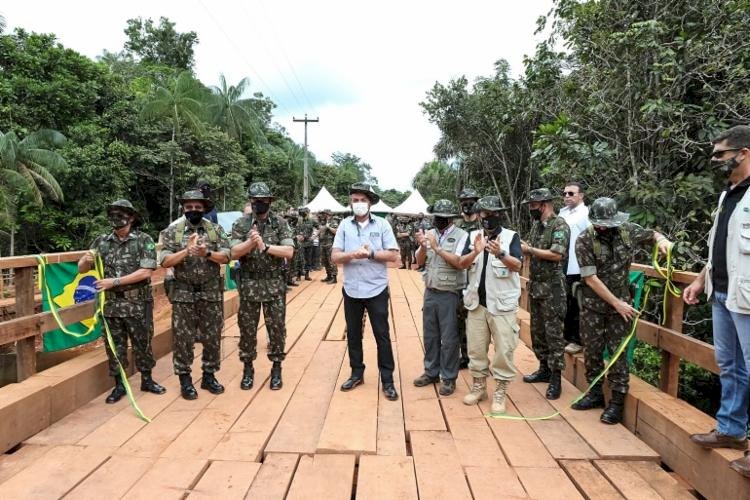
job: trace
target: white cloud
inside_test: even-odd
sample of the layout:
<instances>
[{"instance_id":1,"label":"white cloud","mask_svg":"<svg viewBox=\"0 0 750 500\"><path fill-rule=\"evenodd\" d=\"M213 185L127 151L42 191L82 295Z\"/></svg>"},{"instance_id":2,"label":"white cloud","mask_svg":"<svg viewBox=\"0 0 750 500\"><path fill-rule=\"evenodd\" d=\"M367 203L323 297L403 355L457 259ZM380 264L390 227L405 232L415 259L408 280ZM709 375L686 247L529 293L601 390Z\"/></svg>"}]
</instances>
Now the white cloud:
<instances>
[{"instance_id":1,"label":"white cloud","mask_svg":"<svg viewBox=\"0 0 750 500\"><path fill-rule=\"evenodd\" d=\"M502 57L508 60L514 73L521 71L523 54L532 54L537 40L533 35L536 19L550 9L553 0L499 1L399 1L362 2L339 0L259 0L211 2L207 0L131 0L127 2L58 2L46 1L9 3L0 8L11 29L17 25L30 31L54 32L64 45L92 57L122 48L125 38L123 32L127 18L165 16L176 22L178 31L197 31L200 42L196 49L196 71L204 84L217 84L219 73L224 73L231 84L250 76L253 90L261 90L279 104L276 119L296 141L303 142L303 125L292 122L292 116L320 116L320 123L309 126L310 149L323 161L336 151L355 153L371 164L382 188L408 189L415 172L434 156L432 150L440 132L426 121L419 104L435 81L443 82L465 74L470 80L493 72L493 63Z\"/></svg>"}]
</instances>

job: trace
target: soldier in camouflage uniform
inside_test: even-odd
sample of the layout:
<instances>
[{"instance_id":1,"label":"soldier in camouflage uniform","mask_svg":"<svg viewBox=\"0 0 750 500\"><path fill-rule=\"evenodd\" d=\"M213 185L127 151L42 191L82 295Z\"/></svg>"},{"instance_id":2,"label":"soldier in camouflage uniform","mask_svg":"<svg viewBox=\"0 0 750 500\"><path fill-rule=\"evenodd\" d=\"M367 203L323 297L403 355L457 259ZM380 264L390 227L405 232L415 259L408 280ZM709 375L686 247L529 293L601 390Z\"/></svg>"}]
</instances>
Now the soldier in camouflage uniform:
<instances>
[{"instance_id":1,"label":"soldier in camouflage uniform","mask_svg":"<svg viewBox=\"0 0 750 500\"><path fill-rule=\"evenodd\" d=\"M473 189L469 188L465 188L458 195L461 217L456 219L455 226L470 234L474 231L482 229L481 222L478 214L474 207L479 198L478 193ZM467 369L469 365L469 360L467 344L466 321L468 314L468 310L463 306L463 293L459 295L458 312L458 327L460 347L460 354L459 369Z\"/></svg>"},{"instance_id":2,"label":"soldier in camouflage uniform","mask_svg":"<svg viewBox=\"0 0 750 500\"><path fill-rule=\"evenodd\" d=\"M179 376L182 397L189 400L196 399L198 395L191 378L191 367L194 357L194 343L199 340L203 343L201 388L215 394L223 393L224 387L216 380L215 373L220 367L220 344L223 325L223 280L220 274L221 266L230 261L229 241L221 226L203 218L204 213L211 210L214 204L199 191L187 191L179 201L183 208L185 219L169 226L162 233L163 247L159 255L161 267L174 268L174 279L169 294L172 305L173 356L174 372Z\"/></svg>"},{"instance_id":3,"label":"soldier in camouflage uniform","mask_svg":"<svg viewBox=\"0 0 750 500\"><path fill-rule=\"evenodd\" d=\"M113 231L96 238L85 255L78 262L79 273L89 272L94 266L95 253L101 256L104 268L104 276L95 283L96 289L105 291L106 299L104 313L116 350L116 359L106 342L105 346L109 361L109 374L115 378L115 387L105 401L109 404L119 401L126 393L118 368L117 359L124 368L128 366L127 345L129 336L133 349L136 367L141 373L141 390L158 394L166 393L166 389L151 379L151 371L155 364L151 344L153 336L153 301L151 293L150 278L153 270L157 267L156 260L155 244L149 235L132 228L139 223L140 216L128 200L117 200L107 207L107 216Z\"/></svg>"},{"instance_id":4,"label":"soldier in camouflage uniform","mask_svg":"<svg viewBox=\"0 0 750 500\"><path fill-rule=\"evenodd\" d=\"M412 255L413 255L411 239L412 239L413 231L412 225L408 221L408 217L404 216L398 216L394 232L399 246L402 265L399 269L411 269L412 263Z\"/></svg>"},{"instance_id":5,"label":"soldier in camouflage uniform","mask_svg":"<svg viewBox=\"0 0 750 500\"><path fill-rule=\"evenodd\" d=\"M412 260L416 263L415 249L417 248L416 239L416 233L425 233L433 227L431 220L421 213L410 223L412 228L411 236L411 240ZM420 272L425 270L425 266L422 266L417 269Z\"/></svg>"},{"instance_id":6,"label":"soldier in camouflage uniform","mask_svg":"<svg viewBox=\"0 0 750 500\"><path fill-rule=\"evenodd\" d=\"M249 188L247 194L253 205L253 213L242 217L233 224L231 237L232 255L240 259L241 265L239 289L240 303L238 322L240 330L239 355L245 366L240 386L244 391L252 388L254 381L253 361L257 358L257 331L261 305L270 342L268 357L273 363L270 380L270 390L277 390L282 388L281 364L285 357L285 337L286 287L283 267L284 259L291 259L294 251L292 231L285 219L269 210L274 197L265 182L255 182Z\"/></svg>"},{"instance_id":7,"label":"soldier in camouflage uniform","mask_svg":"<svg viewBox=\"0 0 750 500\"><path fill-rule=\"evenodd\" d=\"M302 275L303 271L303 266L300 245L296 238L293 239L294 247L293 256L289 259L287 259L287 287L294 287L299 286L299 279ZM296 232L296 227L298 219L298 216L296 212L290 211L283 215L294 235Z\"/></svg>"},{"instance_id":8,"label":"soldier in camouflage uniform","mask_svg":"<svg viewBox=\"0 0 750 500\"><path fill-rule=\"evenodd\" d=\"M540 366L537 371L522 378L526 383L549 382L545 397L552 400L560 398L561 389L561 373L564 368L564 351L565 345L563 328L566 311L566 295L564 266L570 238L570 228L563 218L555 214L553 202L554 197L548 188L531 190L529 197L523 204L528 204L530 213L534 221L528 241L522 242L522 251L531 258L529 289L532 345Z\"/></svg>"},{"instance_id":9,"label":"soldier in camouflage uniform","mask_svg":"<svg viewBox=\"0 0 750 500\"><path fill-rule=\"evenodd\" d=\"M300 243L304 259L304 276L306 281L311 281L309 274L314 267L313 256L313 232L318 228L318 224L309 217L310 210L305 207L299 207L298 211L300 218L297 227L297 239Z\"/></svg>"},{"instance_id":10,"label":"soldier in camouflage uniform","mask_svg":"<svg viewBox=\"0 0 750 500\"><path fill-rule=\"evenodd\" d=\"M319 239L321 251L321 257L326 273L326 278L320 281L331 284L337 283L337 266L331 261L331 255L334 238L338 228L338 221L333 218L331 210L324 210L319 215Z\"/></svg>"},{"instance_id":11,"label":"soldier in camouflage uniform","mask_svg":"<svg viewBox=\"0 0 750 500\"><path fill-rule=\"evenodd\" d=\"M663 254L673 245L662 235L655 231L627 221L630 214L618 212L616 202L610 198L598 198L590 207L589 218L592 225L577 237L575 250L580 265L583 285L581 292L581 333L584 344L584 356L587 381L591 382L604 369L603 352L606 347L610 353L614 353L627 335L631 321L636 317L637 311L631 304L631 295L629 285L629 271L637 245L655 242ZM601 421L608 424L614 424L622 421L625 396L628 390L629 375L626 355L621 355L609 371L607 377L612 393L610 403L601 415ZM600 382L582 399L571 407L578 411L605 406Z\"/></svg>"}]
</instances>

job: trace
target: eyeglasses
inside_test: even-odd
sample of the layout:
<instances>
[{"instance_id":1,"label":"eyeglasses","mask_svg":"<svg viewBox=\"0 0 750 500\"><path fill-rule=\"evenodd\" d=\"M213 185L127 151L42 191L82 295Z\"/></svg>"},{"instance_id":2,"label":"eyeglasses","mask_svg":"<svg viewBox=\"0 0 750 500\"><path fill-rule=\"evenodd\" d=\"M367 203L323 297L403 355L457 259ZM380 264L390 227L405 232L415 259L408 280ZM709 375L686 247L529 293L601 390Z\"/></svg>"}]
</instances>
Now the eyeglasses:
<instances>
[{"instance_id":1,"label":"eyeglasses","mask_svg":"<svg viewBox=\"0 0 750 500\"><path fill-rule=\"evenodd\" d=\"M564 194L562 195L572 197L580 193L570 191L566 191L562 193Z\"/></svg>"},{"instance_id":2,"label":"eyeglasses","mask_svg":"<svg viewBox=\"0 0 750 500\"><path fill-rule=\"evenodd\" d=\"M730 148L711 152L710 157L712 158L716 158L726 152L739 151L743 149L745 149L745 147L737 147L735 148Z\"/></svg>"}]
</instances>

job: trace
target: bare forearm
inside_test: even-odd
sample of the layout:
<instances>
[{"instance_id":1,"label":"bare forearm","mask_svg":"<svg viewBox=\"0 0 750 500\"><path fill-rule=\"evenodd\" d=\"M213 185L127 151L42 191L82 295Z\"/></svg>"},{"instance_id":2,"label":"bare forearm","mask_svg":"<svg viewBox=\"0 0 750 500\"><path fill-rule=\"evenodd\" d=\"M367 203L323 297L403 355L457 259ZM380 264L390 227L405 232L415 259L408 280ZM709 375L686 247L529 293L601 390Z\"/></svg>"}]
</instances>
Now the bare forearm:
<instances>
[{"instance_id":1,"label":"bare forearm","mask_svg":"<svg viewBox=\"0 0 750 500\"><path fill-rule=\"evenodd\" d=\"M285 245L270 245L268 248L267 253L275 257L287 259L291 259L293 257L294 249L293 247Z\"/></svg>"},{"instance_id":2,"label":"bare forearm","mask_svg":"<svg viewBox=\"0 0 750 500\"><path fill-rule=\"evenodd\" d=\"M229 262L230 258L223 252L211 252L211 255L206 258L209 260L217 264L225 264Z\"/></svg>"},{"instance_id":3,"label":"bare forearm","mask_svg":"<svg viewBox=\"0 0 750 500\"><path fill-rule=\"evenodd\" d=\"M128 285L140 282L151 278L153 271L152 269L145 268L141 268L136 271L132 273L125 276L119 278L120 285Z\"/></svg>"},{"instance_id":4,"label":"bare forearm","mask_svg":"<svg viewBox=\"0 0 750 500\"><path fill-rule=\"evenodd\" d=\"M161 265L162 267L167 268L173 267L180 264L188 255L187 249L184 249L177 252L168 255L163 258Z\"/></svg>"},{"instance_id":5,"label":"bare forearm","mask_svg":"<svg viewBox=\"0 0 750 500\"><path fill-rule=\"evenodd\" d=\"M340 249L333 249L331 257L332 262L336 264L344 264L354 259L353 254L349 252L344 252Z\"/></svg>"},{"instance_id":6,"label":"bare forearm","mask_svg":"<svg viewBox=\"0 0 750 500\"><path fill-rule=\"evenodd\" d=\"M397 250L380 250L375 252L374 253L373 260L384 263L391 262L397 262L399 258L399 254Z\"/></svg>"},{"instance_id":7,"label":"bare forearm","mask_svg":"<svg viewBox=\"0 0 750 500\"><path fill-rule=\"evenodd\" d=\"M252 241L248 239L240 243L238 243L231 247L231 255L236 259L241 257L249 253L252 248L253 248Z\"/></svg>"},{"instance_id":8,"label":"bare forearm","mask_svg":"<svg viewBox=\"0 0 750 500\"><path fill-rule=\"evenodd\" d=\"M455 268L459 268L461 257L452 252L447 251L439 247L436 251L437 255L443 259L450 266Z\"/></svg>"},{"instance_id":9,"label":"bare forearm","mask_svg":"<svg viewBox=\"0 0 750 500\"><path fill-rule=\"evenodd\" d=\"M620 299L616 297L596 275L594 275L583 278L586 285L594 291L599 297L610 305L615 308Z\"/></svg>"},{"instance_id":10,"label":"bare forearm","mask_svg":"<svg viewBox=\"0 0 750 500\"><path fill-rule=\"evenodd\" d=\"M426 251L424 247L420 245L416 252L415 253L416 263L418 267L422 267L425 263L426 259Z\"/></svg>"}]
</instances>

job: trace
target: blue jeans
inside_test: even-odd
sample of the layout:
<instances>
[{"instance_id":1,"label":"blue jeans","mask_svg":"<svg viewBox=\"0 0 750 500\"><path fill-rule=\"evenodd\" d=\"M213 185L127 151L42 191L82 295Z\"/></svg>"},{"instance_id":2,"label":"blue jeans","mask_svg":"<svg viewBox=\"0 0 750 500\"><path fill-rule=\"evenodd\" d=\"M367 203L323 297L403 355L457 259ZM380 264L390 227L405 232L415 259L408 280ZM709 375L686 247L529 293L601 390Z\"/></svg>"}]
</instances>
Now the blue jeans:
<instances>
[{"instance_id":1,"label":"blue jeans","mask_svg":"<svg viewBox=\"0 0 750 500\"><path fill-rule=\"evenodd\" d=\"M726 307L727 293L714 293L714 299L712 308L713 324L713 332L716 360L720 369L721 397L720 407L716 415L717 423L717 431L722 434L734 437L743 437L747 435L748 413L748 404L750 397L750 383L748 369L750 369L750 314L742 314L729 311Z\"/></svg>"}]
</instances>

